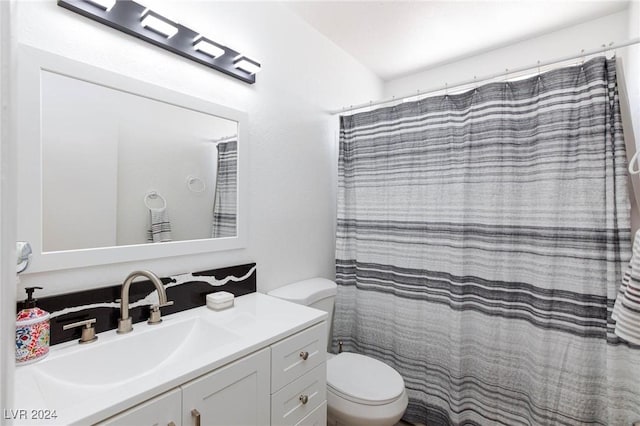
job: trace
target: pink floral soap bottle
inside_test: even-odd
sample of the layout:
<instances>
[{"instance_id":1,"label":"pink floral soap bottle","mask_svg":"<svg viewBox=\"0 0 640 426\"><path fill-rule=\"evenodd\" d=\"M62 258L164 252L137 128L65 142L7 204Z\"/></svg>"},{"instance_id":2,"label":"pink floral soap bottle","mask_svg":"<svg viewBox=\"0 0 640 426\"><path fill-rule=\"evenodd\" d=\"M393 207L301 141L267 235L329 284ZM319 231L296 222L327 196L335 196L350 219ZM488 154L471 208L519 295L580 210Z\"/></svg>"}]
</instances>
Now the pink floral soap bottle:
<instances>
[{"instance_id":1,"label":"pink floral soap bottle","mask_svg":"<svg viewBox=\"0 0 640 426\"><path fill-rule=\"evenodd\" d=\"M36 306L36 301L33 297L33 292L37 289L42 289L42 287L26 287L27 297L25 303L25 308L18 312L16 323L16 364L23 365L40 359L47 355L49 351L49 345L50 327L49 320L50 314Z\"/></svg>"}]
</instances>

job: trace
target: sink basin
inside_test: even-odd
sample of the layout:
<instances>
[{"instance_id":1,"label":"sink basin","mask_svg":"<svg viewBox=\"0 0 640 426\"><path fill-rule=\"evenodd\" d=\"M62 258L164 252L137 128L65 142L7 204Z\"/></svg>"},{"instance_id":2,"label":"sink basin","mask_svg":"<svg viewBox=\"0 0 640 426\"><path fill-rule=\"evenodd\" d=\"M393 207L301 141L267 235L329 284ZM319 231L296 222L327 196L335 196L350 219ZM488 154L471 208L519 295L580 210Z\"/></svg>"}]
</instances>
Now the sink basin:
<instances>
[{"instance_id":1,"label":"sink basin","mask_svg":"<svg viewBox=\"0 0 640 426\"><path fill-rule=\"evenodd\" d=\"M150 326L144 323L134 325L134 331L125 335L117 335L115 331L104 333L97 342L65 349L65 353L54 354L37 365L37 375L76 387L86 387L119 385L139 378L167 366L173 362L186 362L193 355L202 353L238 339L237 335L225 329L216 326L200 318L192 318L173 323L167 319L162 324Z\"/></svg>"}]
</instances>

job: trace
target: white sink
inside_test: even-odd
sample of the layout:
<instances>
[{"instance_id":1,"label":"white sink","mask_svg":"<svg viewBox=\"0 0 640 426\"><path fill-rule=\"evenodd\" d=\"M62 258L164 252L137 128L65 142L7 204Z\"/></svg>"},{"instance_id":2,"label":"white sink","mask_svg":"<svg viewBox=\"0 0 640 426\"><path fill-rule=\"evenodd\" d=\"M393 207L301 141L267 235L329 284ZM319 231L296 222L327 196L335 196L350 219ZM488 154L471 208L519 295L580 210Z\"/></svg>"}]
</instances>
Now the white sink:
<instances>
[{"instance_id":1,"label":"white sink","mask_svg":"<svg viewBox=\"0 0 640 426\"><path fill-rule=\"evenodd\" d=\"M132 332L120 336L114 331L100 334L96 342L69 348L59 353L53 353L35 367L34 375L75 387L100 387L120 385L165 368L176 362L188 362L192 356L197 355L238 339L237 335L223 328L218 327L200 318L191 318L176 322L165 319L161 324L150 326L145 323L135 324Z\"/></svg>"},{"instance_id":2,"label":"white sink","mask_svg":"<svg viewBox=\"0 0 640 426\"><path fill-rule=\"evenodd\" d=\"M204 306L164 316L161 325L149 325L144 322L135 324L132 333L120 335L113 330L100 333L96 342L83 345L73 341L52 346L48 356L34 363L17 367L15 371L14 407L24 410L55 410L57 417L48 422L37 419L14 422L19 426L66 425L83 425L94 424L187 383L253 353L327 318L324 312L294 304L259 293L252 293L235 299L234 308L214 312Z\"/></svg>"}]
</instances>

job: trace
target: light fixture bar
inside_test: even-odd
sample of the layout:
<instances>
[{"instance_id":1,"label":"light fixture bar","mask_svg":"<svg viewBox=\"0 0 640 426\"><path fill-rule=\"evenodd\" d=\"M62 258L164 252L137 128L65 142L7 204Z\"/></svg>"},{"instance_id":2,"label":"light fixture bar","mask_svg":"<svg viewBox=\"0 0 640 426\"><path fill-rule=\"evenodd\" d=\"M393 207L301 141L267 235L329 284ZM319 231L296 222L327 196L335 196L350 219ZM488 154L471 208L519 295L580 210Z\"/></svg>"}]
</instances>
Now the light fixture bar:
<instances>
[{"instance_id":1,"label":"light fixture bar","mask_svg":"<svg viewBox=\"0 0 640 426\"><path fill-rule=\"evenodd\" d=\"M200 38L194 45L194 49L202 52L214 58L221 56L225 53L225 50L217 44L204 39L205 38Z\"/></svg>"},{"instance_id":2,"label":"light fixture bar","mask_svg":"<svg viewBox=\"0 0 640 426\"><path fill-rule=\"evenodd\" d=\"M128 34L203 65L221 72L250 84L255 83L255 74L260 68L260 64L245 57L238 51L205 38L202 34L149 10L145 6L130 0L57 0L58 5L83 16Z\"/></svg>"},{"instance_id":3,"label":"light fixture bar","mask_svg":"<svg viewBox=\"0 0 640 426\"><path fill-rule=\"evenodd\" d=\"M167 20L152 12L148 11L141 19L141 25L145 27L169 38L173 37L174 35L178 33L179 29Z\"/></svg>"},{"instance_id":4,"label":"light fixture bar","mask_svg":"<svg viewBox=\"0 0 640 426\"><path fill-rule=\"evenodd\" d=\"M116 2L116 0L83 0L89 3L99 7L108 12L112 9Z\"/></svg>"},{"instance_id":5,"label":"light fixture bar","mask_svg":"<svg viewBox=\"0 0 640 426\"><path fill-rule=\"evenodd\" d=\"M234 62L234 66L239 69L243 70L253 75L257 73L261 70L261 65L257 62L246 57L240 55Z\"/></svg>"}]
</instances>

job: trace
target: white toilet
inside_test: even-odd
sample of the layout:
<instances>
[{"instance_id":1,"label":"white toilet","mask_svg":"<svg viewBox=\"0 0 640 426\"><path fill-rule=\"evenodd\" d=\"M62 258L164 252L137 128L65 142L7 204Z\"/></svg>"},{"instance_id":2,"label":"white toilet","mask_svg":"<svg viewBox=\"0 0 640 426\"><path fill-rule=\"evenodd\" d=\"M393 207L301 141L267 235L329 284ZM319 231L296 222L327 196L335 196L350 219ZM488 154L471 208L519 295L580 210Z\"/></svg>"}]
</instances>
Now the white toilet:
<instances>
[{"instance_id":1,"label":"white toilet","mask_svg":"<svg viewBox=\"0 0 640 426\"><path fill-rule=\"evenodd\" d=\"M406 409L408 401L403 379L397 371L382 362L367 356L342 351L339 355L327 354L327 386L328 426L392 426L400 420ZM328 324L332 325L332 317L337 287L334 282L323 278L315 278L290 284L272 291L267 294L286 300L323 310L328 312Z\"/></svg>"}]
</instances>

